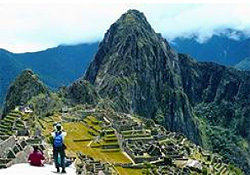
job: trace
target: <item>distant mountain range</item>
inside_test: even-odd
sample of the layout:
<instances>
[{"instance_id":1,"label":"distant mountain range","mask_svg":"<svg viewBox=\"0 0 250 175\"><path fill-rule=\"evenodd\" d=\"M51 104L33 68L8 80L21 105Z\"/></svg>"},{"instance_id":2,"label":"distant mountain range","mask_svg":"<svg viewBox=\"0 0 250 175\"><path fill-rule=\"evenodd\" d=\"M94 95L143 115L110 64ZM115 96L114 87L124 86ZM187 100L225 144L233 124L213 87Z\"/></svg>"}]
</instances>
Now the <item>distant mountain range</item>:
<instances>
[{"instance_id":1,"label":"distant mountain range","mask_svg":"<svg viewBox=\"0 0 250 175\"><path fill-rule=\"evenodd\" d=\"M250 57L248 57L244 59L234 66L236 69L250 71Z\"/></svg>"},{"instance_id":2,"label":"distant mountain range","mask_svg":"<svg viewBox=\"0 0 250 175\"><path fill-rule=\"evenodd\" d=\"M32 104L34 111L39 111L38 116L50 116L61 110L63 106L75 107L80 104L90 108L94 107L141 116L146 118L150 118L170 131L182 133L189 139L204 148L223 156L223 162L235 164L243 170L246 174L250 174L250 109L249 105L250 91L250 73L214 63L196 61L189 55L176 52L162 36L156 33L147 20L143 13L136 10L130 10L118 19L107 31L92 61L87 68L82 64L78 74L85 72L83 76L55 93L51 92L32 71L25 71L13 82L8 91L4 108L5 116L18 105L25 104ZM208 42L201 46L189 47L200 52L202 47L210 49L205 49L200 56L204 56L208 53L217 52L210 58L202 61L214 61L229 65L234 65L243 59L247 57L247 39L239 40L243 43L234 44L225 38L225 44L219 42L219 38L215 37L219 43L213 47ZM44 72L41 77L42 81L50 80L50 68L58 71L54 75L66 80L71 72L64 71L69 67L78 70L73 60L68 64L59 57L59 62L54 61L54 55L47 59L47 67L43 68ZM221 51L228 54L219 60ZM35 55L29 57L34 63ZM75 51L71 50L66 53L71 55ZM80 55L81 61L85 59L84 55ZM59 70L55 68L56 64L60 64ZM131 125L134 130L139 125ZM232 56L239 54L237 60ZM5 55L12 57L8 51ZM175 48L180 52L181 47ZM19 59L12 59L12 63ZM40 65L45 64L42 59ZM45 110L47 114L41 115ZM69 56L63 57L68 60ZM92 57L94 52L92 47Z\"/></svg>"},{"instance_id":3,"label":"distant mountain range","mask_svg":"<svg viewBox=\"0 0 250 175\"><path fill-rule=\"evenodd\" d=\"M9 52L3 49L0 49L0 87L0 107L2 103L6 94L8 88L10 84L21 71L25 69L32 69L39 76L41 80L47 84L50 88L55 89L63 85L68 85L82 75L83 75L85 70L96 51L98 47L98 43L93 43L91 44L82 44L69 46L63 45L53 48L48 49L43 51L17 54Z\"/></svg>"},{"instance_id":4,"label":"distant mountain range","mask_svg":"<svg viewBox=\"0 0 250 175\"><path fill-rule=\"evenodd\" d=\"M1 106L9 85L22 70L29 68L33 70L50 88L55 89L63 85L68 85L82 75L86 69L98 48L98 43L93 43L89 44L82 44L67 46L60 46L42 51L17 54L9 52L3 49L0 49L0 62L1 60L0 69L0 106ZM228 30L227 34L215 35L205 42L200 44L195 37L191 38L177 38L170 43L170 44L177 52L190 54L194 58L199 61L204 61L215 62L224 65L231 66L235 66L235 68L245 70L250 70L250 64L249 60L250 54L250 38L245 37L242 32L237 31L238 40L232 38L228 36L228 33L236 33L236 31Z\"/></svg>"},{"instance_id":5,"label":"distant mountain range","mask_svg":"<svg viewBox=\"0 0 250 175\"><path fill-rule=\"evenodd\" d=\"M197 60L200 61L206 61L213 62L224 65L229 66L233 66L235 65L244 59L250 56L250 38L246 37L245 37L243 33L238 31L237 34L238 38L237 40L234 38L230 38L230 37L227 31L226 34L214 35L204 43L199 43L195 37L191 38L177 38L171 42L172 47L176 50L181 53L187 53L189 54ZM230 33L236 33L236 31L229 30Z\"/></svg>"}]
</instances>

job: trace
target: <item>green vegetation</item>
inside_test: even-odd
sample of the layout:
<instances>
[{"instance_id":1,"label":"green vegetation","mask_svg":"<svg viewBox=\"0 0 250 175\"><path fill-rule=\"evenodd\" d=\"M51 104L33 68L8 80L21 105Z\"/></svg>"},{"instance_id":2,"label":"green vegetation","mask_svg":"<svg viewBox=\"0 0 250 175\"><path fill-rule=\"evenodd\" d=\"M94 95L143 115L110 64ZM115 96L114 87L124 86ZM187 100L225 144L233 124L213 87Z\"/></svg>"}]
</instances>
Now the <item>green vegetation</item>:
<instances>
[{"instance_id":1,"label":"green vegetation","mask_svg":"<svg viewBox=\"0 0 250 175\"><path fill-rule=\"evenodd\" d=\"M103 145L107 146L114 145L118 145L117 139L110 142L106 139L113 139L117 137L111 131L111 129L106 129L110 134L104 136L99 143L95 142L94 143L95 137L88 132L90 131L94 131L90 128L94 126L99 126L100 122L96 118L92 116L88 116L82 123L76 122L78 123L71 122L63 123L64 130L68 133L65 141L67 148L67 155L75 157L77 152L81 152L94 158L97 160L99 160L110 163L130 163L131 161L123 154L119 148L113 149L114 148L106 149L102 148ZM47 117L39 119L40 123L42 123L43 127L43 135L46 135L48 142L50 137L50 133L53 129L52 125L54 121L59 121L58 114L51 117ZM132 170L133 169L121 167L117 168L121 175L129 175ZM140 172L140 170L136 170L136 172ZM53 121L50 120L53 119Z\"/></svg>"},{"instance_id":2,"label":"green vegetation","mask_svg":"<svg viewBox=\"0 0 250 175\"><path fill-rule=\"evenodd\" d=\"M197 120L198 120L202 138L203 147L210 150L223 156L223 161L227 163L238 164L245 164L246 162L250 162L250 160L248 156L247 156L250 152L250 148L248 143L245 139L240 136L237 136L233 129L228 129L224 127L220 126L214 125L214 123L210 121L208 121L212 119L201 117L197 118ZM239 157L236 159L232 159L232 155L235 157Z\"/></svg>"},{"instance_id":3,"label":"green vegetation","mask_svg":"<svg viewBox=\"0 0 250 175\"><path fill-rule=\"evenodd\" d=\"M56 95L58 94L52 93L48 94L40 93L40 94L31 98L27 103L32 106L33 106L35 114L40 117L44 117L52 115L52 114L60 111L62 107L62 103L61 99Z\"/></svg>"},{"instance_id":4,"label":"green vegetation","mask_svg":"<svg viewBox=\"0 0 250 175\"><path fill-rule=\"evenodd\" d=\"M20 131L24 131L25 129L24 118L27 120L25 121L29 120L30 117L31 119L31 115L29 114L25 114L16 110L13 110L5 116L3 120L0 120L0 135L11 135L15 133L16 132Z\"/></svg>"},{"instance_id":5,"label":"green vegetation","mask_svg":"<svg viewBox=\"0 0 250 175\"><path fill-rule=\"evenodd\" d=\"M0 96L0 108L3 104L3 100L7 93L8 88L13 80L20 74L22 70L30 68L41 77L41 78L51 89L56 89L63 85L69 85L73 81L80 77L87 67L98 47L98 43L94 43L90 44L82 44L71 46L60 46L42 51L37 52L17 53L14 54L5 50L1 49L0 54L1 63L0 66L0 77L1 81Z\"/></svg>"}]
</instances>

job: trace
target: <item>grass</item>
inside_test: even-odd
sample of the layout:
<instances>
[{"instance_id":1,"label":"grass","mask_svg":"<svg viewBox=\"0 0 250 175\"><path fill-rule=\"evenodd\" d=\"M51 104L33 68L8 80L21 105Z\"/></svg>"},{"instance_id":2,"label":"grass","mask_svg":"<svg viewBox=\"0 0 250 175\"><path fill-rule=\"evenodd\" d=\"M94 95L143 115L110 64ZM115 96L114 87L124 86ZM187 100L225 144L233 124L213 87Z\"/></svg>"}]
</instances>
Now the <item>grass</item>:
<instances>
[{"instance_id":1,"label":"grass","mask_svg":"<svg viewBox=\"0 0 250 175\"><path fill-rule=\"evenodd\" d=\"M124 138L137 138L140 137L138 138L147 137L151 137L151 135L149 134L137 134L133 135L124 135Z\"/></svg>"},{"instance_id":2,"label":"grass","mask_svg":"<svg viewBox=\"0 0 250 175\"><path fill-rule=\"evenodd\" d=\"M0 128L9 129L11 129L11 126L9 125L5 126L7 125L4 125L0 124Z\"/></svg>"},{"instance_id":3,"label":"grass","mask_svg":"<svg viewBox=\"0 0 250 175\"><path fill-rule=\"evenodd\" d=\"M88 116L87 118L94 124L99 124L101 122L99 121L93 116Z\"/></svg>"},{"instance_id":4,"label":"grass","mask_svg":"<svg viewBox=\"0 0 250 175\"><path fill-rule=\"evenodd\" d=\"M116 135L114 134L109 134L104 137L109 138L114 138L115 137L116 139Z\"/></svg>"},{"instance_id":5,"label":"grass","mask_svg":"<svg viewBox=\"0 0 250 175\"><path fill-rule=\"evenodd\" d=\"M92 136L88 134L89 128L81 123L78 123L70 122L68 123L64 123L63 125L64 129L67 133L67 135L65 139L65 143L67 147L67 153L72 154L74 154L70 156L76 156L76 152L80 151L87 155L91 156L96 159L99 160L106 162L113 163L130 163L131 161L121 152L102 152L102 148L92 148L88 146L91 141L89 141L75 142L74 139L88 139ZM53 123L48 123L42 122L45 128L43 132L44 136L50 136L50 134L53 128Z\"/></svg>"},{"instance_id":6,"label":"grass","mask_svg":"<svg viewBox=\"0 0 250 175\"><path fill-rule=\"evenodd\" d=\"M22 120L26 121L30 119L31 117L32 116L28 114L24 114L22 117Z\"/></svg>"},{"instance_id":7,"label":"grass","mask_svg":"<svg viewBox=\"0 0 250 175\"><path fill-rule=\"evenodd\" d=\"M80 151L87 155L91 156L96 159L99 160L106 162L113 163L130 163L130 160L124 155L119 151L120 152L102 152L102 149L100 148L91 148L89 145L91 141L75 142L71 139L74 138L85 138L83 137L89 138L90 136L88 133L89 128L80 123L64 123L63 126L66 131L67 131L67 135L65 141L65 143L68 148L69 149L66 151L76 152Z\"/></svg>"},{"instance_id":8,"label":"grass","mask_svg":"<svg viewBox=\"0 0 250 175\"><path fill-rule=\"evenodd\" d=\"M92 146L96 144L92 141L96 138L88 133L93 130L87 126L89 124L92 126L99 126L95 124L94 123L99 123L101 123L100 122L92 117L90 119L85 120L86 124L78 122L71 122L63 123L63 127L66 132L67 132L67 136L65 138L65 143L67 147L66 153L68 156L72 156L75 157L77 152L81 152L94 158L94 159L109 163L131 163L131 160L124 155L121 151L120 149L103 149L100 147L94 148L90 146ZM121 175L132 175L130 174L142 175L142 170L140 169L125 168L119 167L115 167L120 174ZM44 119L46 120L41 120L40 121L44 127L43 134L48 137L53 129L53 122L45 122L50 120L48 119ZM117 139L115 142L111 143L104 142L103 144L118 144ZM113 134L109 135L111 140L111 138L113 139L117 137ZM93 120L94 122L90 122Z\"/></svg>"},{"instance_id":9,"label":"grass","mask_svg":"<svg viewBox=\"0 0 250 175\"><path fill-rule=\"evenodd\" d=\"M144 175L142 173L142 169L137 169L129 168L125 168L118 166L115 167L118 172L122 175Z\"/></svg>"},{"instance_id":10,"label":"grass","mask_svg":"<svg viewBox=\"0 0 250 175\"><path fill-rule=\"evenodd\" d=\"M123 134L121 135L126 135L139 134L143 134L144 132L144 130L128 130L120 132Z\"/></svg>"}]
</instances>

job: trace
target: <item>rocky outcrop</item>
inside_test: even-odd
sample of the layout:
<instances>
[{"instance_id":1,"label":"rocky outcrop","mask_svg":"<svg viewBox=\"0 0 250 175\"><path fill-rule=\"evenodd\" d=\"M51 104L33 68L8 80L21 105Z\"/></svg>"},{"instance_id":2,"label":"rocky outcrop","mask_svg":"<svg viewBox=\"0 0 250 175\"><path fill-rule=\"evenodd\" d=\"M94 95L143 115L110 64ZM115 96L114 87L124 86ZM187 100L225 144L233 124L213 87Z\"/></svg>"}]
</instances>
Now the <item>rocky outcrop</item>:
<instances>
[{"instance_id":1,"label":"rocky outcrop","mask_svg":"<svg viewBox=\"0 0 250 175\"><path fill-rule=\"evenodd\" d=\"M8 90L7 96L6 96L4 104L3 112L3 116L10 112L12 110L17 106L26 104L31 98L40 94L47 94L49 93L49 89L45 86L31 70L24 70L15 80L11 85Z\"/></svg>"},{"instance_id":2,"label":"rocky outcrop","mask_svg":"<svg viewBox=\"0 0 250 175\"><path fill-rule=\"evenodd\" d=\"M163 125L169 130L181 132L194 142L223 155L227 161L235 163L248 172L250 161L247 157L249 151L248 147L249 143L249 102L250 86L249 81L250 75L246 72L241 72L234 69L212 63L200 63L195 61L187 55L183 54L178 54L172 50L167 41L154 31L148 23L144 15L136 10L130 10L121 16L109 29L100 45L97 53L89 67L85 75L84 79L90 82L94 86L101 97L111 99L114 103L118 111L133 113L149 118L151 118ZM224 134L231 130L232 134Z\"/></svg>"},{"instance_id":3,"label":"rocky outcrop","mask_svg":"<svg viewBox=\"0 0 250 175\"><path fill-rule=\"evenodd\" d=\"M248 57L242 60L234 66L235 68L241 70L250 71L250 57Z\"/></svg>"},{"instance_id":4,"label":"rocky outcrop","mask_svg":"<svg viewBox=\"0 0 250 175\"><path fill-rule=\"evenodd\" d=\"M212 63L199 63L193 60L188 56L184 54L179 54L180 66L184 91L193 107L195 115L199 116L198 119L203 122L201 131L205 135L206 139L202 141L202 145L210 149L223 155L225 159L239 165L241 167L247 172L249 171L250 160L248 156L250 152L249 146L250 140L250 134L249 130L250 124L249 115L250 107L249 109L250 87L250 74L247 72L239 71L233 68L230 68Z\"/></svg>"},{"instance_id":5,"label":"rocky outcrop","mask_svg":"<svg viewBox=\"0 0 250 175\"><path fill-rule=\"evenodd\" d=\"M64 91L63 97L64 96L67 98L72 100L74 104L75 103L86 103L91 105L95 105L98 103L99 99L99 95L96 91L93 85L89 83L89 82L82 79L79 79L67 88Z\"/></svg>"},{"instance_id":6,"label":"rocky outcrop","mask_svg":"<svg viewBox=\"0 0 250 175\"><path fill-rule=\"evenodd\" d=\"M192 110L189 104L188 99L182 88L182 84L180 75L179 60L178 56L170 47L166 40L154 31L143 14L135 10L130 10L124 14L112 25L105 35L104 39L100 44L98 52L89 67L84 78L86 80L93 84L102 98L109 97L114 103L118 111L134 113L150 118L154 118L159 108L161 108L164 114L165 120L163 124L169 130L182 132L195 142L199 144L199 134L192 116Z\"/></svg>"},{"instance_id":7,"label":"rocky outcrop","mask_svg":"<svg viewBox=\"0 0 250 175\"><path fill-rule=\"evenodd\" d=\"M187 95L190 102L195 108L197 112L202 112L202 106L208 106L216 108L210 114L211 116L213 112L213 125L214 124L219 125L227 128L234 127L238 134L250 141L250 133L248 132L250 124L248 118L250 91L250 74L247 72L239 71L233 68L230 68L212 63L198 63L191 59L187 55L181 54L179 55L180 61L180 67L183 87L184 91Z\"/></svg>"}]
</instances>

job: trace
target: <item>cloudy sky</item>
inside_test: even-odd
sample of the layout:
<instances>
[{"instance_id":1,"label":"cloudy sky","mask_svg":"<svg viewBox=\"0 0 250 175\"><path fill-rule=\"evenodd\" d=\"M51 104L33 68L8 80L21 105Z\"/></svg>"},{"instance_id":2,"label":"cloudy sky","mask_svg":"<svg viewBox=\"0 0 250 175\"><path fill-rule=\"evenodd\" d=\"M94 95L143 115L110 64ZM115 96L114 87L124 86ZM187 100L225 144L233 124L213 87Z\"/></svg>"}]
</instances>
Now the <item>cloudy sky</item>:
<instances>
[{"instance_id":1,"label":"cloudy sky","mask_svg":"<svg viewBox=\"0 0 250 175\"><path fill-rule=\"evenodd\" d=\"M0 48L4 48L13 52L19 52L36 51L41 50L61 44L74 44L86 42L93 42L100 41L109 26L119 18L121 14L125 12L129 9L137 9L143 12L154 29L169 40L171 40L176 37L186 37L197 36L200 42L204 42L208 38L215 33L222 33L226 28L230 28L244 31L246 35L250 35L250 4L116 4L43 4L6 4L2 3L0 6Z\"/></svg>"}]
</instances>

